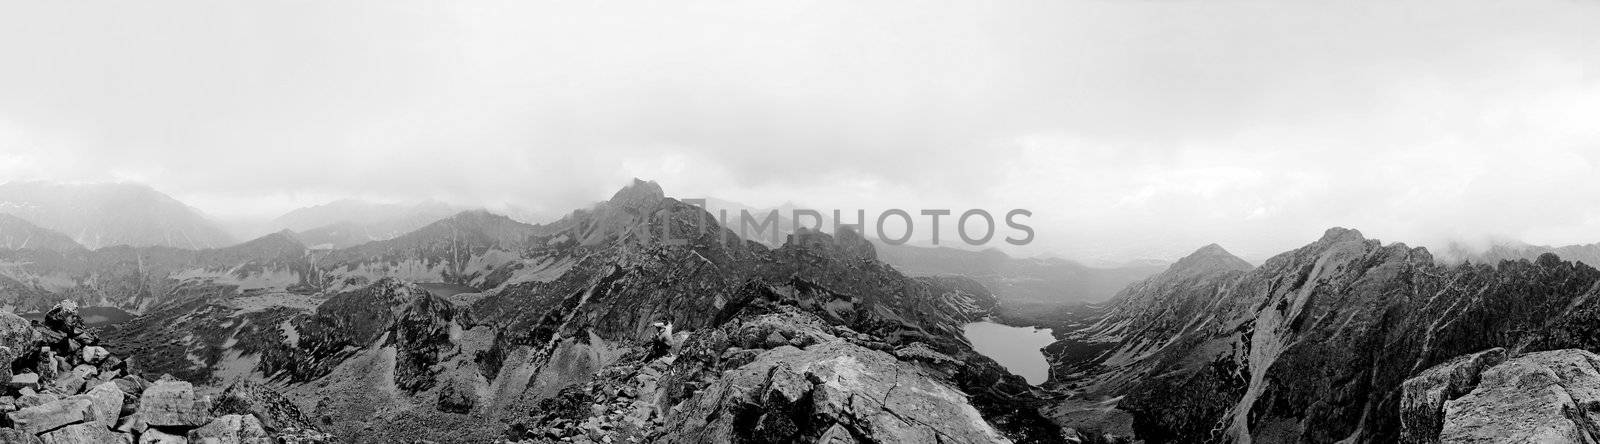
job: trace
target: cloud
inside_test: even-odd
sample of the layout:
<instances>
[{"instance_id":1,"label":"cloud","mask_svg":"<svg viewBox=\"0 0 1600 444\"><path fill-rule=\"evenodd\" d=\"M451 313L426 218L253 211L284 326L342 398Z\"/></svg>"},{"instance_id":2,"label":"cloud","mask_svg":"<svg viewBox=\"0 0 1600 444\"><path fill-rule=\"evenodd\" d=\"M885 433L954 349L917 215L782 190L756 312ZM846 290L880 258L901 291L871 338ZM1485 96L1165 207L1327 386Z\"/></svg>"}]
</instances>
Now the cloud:
<instances>
[{"instance_id":1,"label":"cloud","mask_svg":"<svg viewBox=\"0 0 1600 444\"><path fill-rule=\"evenodd\" d=\"M656 178L674 195L719 197L763 206L789 201L828 208L1029 208L1035 212L1039 245L1018 252L1106 258L1170 257L1214 241L1257 258L1303 243L1333 224L1353 226L1389 240L1424 240L1495 234L1547 243L1598 242L1600 130L1589 122L1600 112L1600 5L1552 0L1513 5L1493 1L1336 4L1309 2L691 2L616 4L517 2L459 4L401 1L380 3L298 2L27 3L0 18L0 48L19 69L0 70L0 175L19 178L145 181L217 215L265 216L347 195L381 200L436 199L467 205L513 205L556 213L606 197L633 175Z\"/></svg>"}]
</instances>

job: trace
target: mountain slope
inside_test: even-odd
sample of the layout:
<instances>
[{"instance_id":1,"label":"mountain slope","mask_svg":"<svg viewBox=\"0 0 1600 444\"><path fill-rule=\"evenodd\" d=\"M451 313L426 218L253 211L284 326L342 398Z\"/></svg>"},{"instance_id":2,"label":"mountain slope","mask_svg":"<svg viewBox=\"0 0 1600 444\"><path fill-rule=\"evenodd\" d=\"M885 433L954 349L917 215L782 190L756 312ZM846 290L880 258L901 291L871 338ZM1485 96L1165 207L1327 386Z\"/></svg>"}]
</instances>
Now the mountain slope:
<instances>
[{"instance_id":1,"label":"mountain slope","mask_svg":"<svg viewBox=\"0 0 1600 444\"><path fill-rule=\"evenodd\" d=\"M0 185L0 212L18 217L41 227L71 236L78 243L90 249L120 245L140 247L159 246L189 249L215 248L232 244L233 240L220 226L192 208L147 186L131 184L61 184L41 182L11 182Z\"/></svg>"},{"instance_id":2,"label":"mountain slope","mask_svg":"<svg viewBox=\"0 0 1600 444\"><path fill-rule=\"evenodd\" d=\"M61 233L41 228L23 219L7 214L0 214L0 249L9 249L14 250L31 249L52 251L64 254L82 252L84 248L69 237Z\"/></svg>"},{"instance_id":3,"label":"mountain slope","mask_svg":"<svg viewBox=\"0 0 1600 444\"><path fill-rule=\"evenodd\" d=\"M385 277L393 277L412 282L439 282L472 286L484 286L492 271L516 261L520 251L528 246L534 234L541 232L541 227L526 224L483 210L473 210L460 213L391 239L372 242L329 252L317 260L336 292L364 285Z\"/></svg>"},{"instance_id":4,"label":"mountain slope","mask_svg":"<svg viewBox=\"0 0 1600 444\"><path fill-rule=\"evenodd\" d=\"M1534 261L1507 261L1495 265L1441 266L1423 249L1369 240L1352 230L1331 229L1317 242L1275 257L1248 272L1218 267L1175 285L1131 289L1127 299L1152 298L1179 301L1177 306L1209 305L1202 309L1183 309L1174 315L1147 308L1119 323L1108 320L1080 333L1085 337L1109 330L1105 325L1120 324L1116 332L1160 332L1108 337L1113 346L1097 350L1142 350L1135 360L1120 352L1087 353L1055 361L1058 385L1086 399L1108 400L1131 417L1130 432L1150 442L1396 442L1400 437L1402 382L1423 370L1461 355L1499 346L1516 353L1600 346L1593 326L1600 271L1547 254ZM1163 275L1153 279L1167 282L1176 276ZM1158 340L1161 347L1140 346Z\"/></svg>"},{"instance_id":5,"label":"mountain slope","mask_svg":"<svg viewBox=\"0 0 1600 444\"><path fill-rule=\"evenodd\" d=\"M118 246L67 253L33 249L0 249L0 285L7 285L10 291L0 292L0 302L12 306L19 312L41 311L64 299L74 301L85 307L110 307L137 313L176 299L180 289L207 286L225 287L237 294L305 289L320 278L311 271L311 263L304 247L291 234L280 232L244 243L216 249L192 250L163 247L140 247Z\"/></svg>"}]
</instances>

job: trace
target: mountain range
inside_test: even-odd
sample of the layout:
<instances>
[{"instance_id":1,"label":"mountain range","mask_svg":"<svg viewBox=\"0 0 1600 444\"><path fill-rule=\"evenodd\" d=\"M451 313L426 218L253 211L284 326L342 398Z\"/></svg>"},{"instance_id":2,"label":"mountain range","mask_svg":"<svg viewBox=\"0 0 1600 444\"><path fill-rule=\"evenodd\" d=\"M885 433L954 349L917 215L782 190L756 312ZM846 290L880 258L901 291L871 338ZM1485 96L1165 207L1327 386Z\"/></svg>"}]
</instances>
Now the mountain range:
<instances>
[{"instance_id":1,"label":"mountain range","mask_svg":"<svg viewBox=\"0 0 1600 444\"><path fill-rule=\"evenodd\" d=\"M325 204L296 209L273 219L269 226L276 230L290 230L296 232L308 246L329 249L350 247L368 242L391 239L415 230L464 210L465 209L434 201L412 204L377 203L352 199L344 199Z\"/></svg>"},{"instance_id":2,"label":"mountain range","mask_svg":"<svg viewBox=\"0 0 1600 444\"><path fill-rule=\"evenodd\" d=\"M1101 270L1062 260L1012 258L1000 252L884 246L848 229L831 234L796 228L775 246L747 240L704 210L668 196L658 184L636 180L605 201L538 226L479 209L458 212L401 234L344 247L309 244L303 232L285 230L232 246L193 249L156 245L89 248L22 217L0 217L0 299L12 311L48 320L65 305L124 314L91 329L97 344L128 358L117 370L152 381L168 375L194 383L197 394L223 396L244 386L271 392L339 442L1212 442L1591 442L1600 437L1600 355L1599 270L1554 252L1456 262L1436 260L1426 249L1368 239L1355 229L1333 228L1309 244L1253 265L1212 244L1168 265ZM1043 349L1050 378L1035 387L972 346L962 326L984 320L1053 328L1056 341ZM652 235L671 231L683 242Z\"/></svg>"},{"instance_id":3,"label":"mountain range","mask_svg":"<svg viewBox=\"0 0 1600 444\"><path fill-rule=\"evenodd\" d=\"M608 201L548 225L532 226L483 212L466 212L390 240L324 253L304 249L286 232L251 242L249 250L280 261L253 261L251 267L225 267L222 249L170 262L158 303L141 304L141 317L106 328L105 341L142 358L142 369L217 387L234 380L255 381L282 391L338 435L365 442L423 439L453 441L538 436L696 441L715 436L775 436L779 440L853 437L880 440L941 437L967 441L1050 441L1054 428L1030 406L1041 401L1026 383L975 351L959 335L961 324L992 314L997 302L980 285L957 277L908 278L875 259L872 246L859 236L804 233L776 250L745 241L711 221L709 214L665 196L656 184L639 181ZM672 226L687 233L702 222L713 228L677 246L635 233ZM434 292L416 282L452 283L460 291ZM783 394L751 397L750 383ZM743 395L742 413L725 413ZM657 323L672 325L665 337Z\"/></svg>"},{"instance_id":4,"label":"mountain range","mask_svg":"<svg viewBox=\"0 0 1600 444\"><path fill-rule=\"evenodd\" d=\"M1216 246L1206 247L1161 273L1123 290L1106 310L1046 349L1052 366L1051 385L1067 399L1050 413L1058 422L1101 435L1162 442L1588 442L1594 437L1595 416L1582 413L1594 395L1560 392L1566 401L1546 397L1545 389L1568 390L1600 383L1584 354L1600 345L1594 326L1600 270L1550 254L1489 264L1440 265L1426 249L1368 239L1356 231L1335 227L1317 241L1253 267ZM1546 359L1577 359L1582 373L1551 375ZM1532 361L1529 365L1501 368L1523 357ZM1484 363L1481 352L1502 358ZM1560 402L1576 403L1564 411Z\"/></svg>"}]
</instances>

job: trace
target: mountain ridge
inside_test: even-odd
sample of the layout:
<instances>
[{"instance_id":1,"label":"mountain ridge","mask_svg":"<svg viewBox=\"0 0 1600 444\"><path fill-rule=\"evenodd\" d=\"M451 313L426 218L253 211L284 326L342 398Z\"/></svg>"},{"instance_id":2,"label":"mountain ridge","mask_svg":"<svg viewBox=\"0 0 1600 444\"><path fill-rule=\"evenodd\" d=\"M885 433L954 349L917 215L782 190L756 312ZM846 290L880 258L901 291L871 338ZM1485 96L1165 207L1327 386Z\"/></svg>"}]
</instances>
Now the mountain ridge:
<instances>
[{"instance_id":1,"label":"mountain ridge","mask_svg":"<svg viewBox=\"0 0 1600 444\"><path fill-rule=\"evenodd\" d=\"M139 246L164 246L198 249L230 245L234 241L219 225L197 210L146 185L127 183L68 184L45 182L7 182L0 185L0 212L16 216L39 226L69 235L78 243L89 249L120 245Z\"/></svg>"},{"instance_id":2,"label":"mountain ridge","mask_svg":"<svg viewBox=\"0 0 1600 444\"><path fill-rule=\"evenodd\" d=\"M1400 440L1402 383L1423 370L1462 355L1501 346L1515 353L1600 346L1585 325L1595 319L1594 310L1581 303L1600 291L1600 270L1545 254L1534 260L1504 261L1494 265L1439 265L1426 249L1368 239L1355 230L1333 228L1312 244L1272 257L1252 270L1212 270L1189 280L1130 287L1123 301L1162 300L1169 303L1119 305L1085 328L1052 345L1052 385L1087 399L1116 399L1114 409L1097 413L1106 432L1153 442L1235 442L1292 440L1310 442L1394 442ZM1066 406L1056 412L1058 420L1083 410ZM1174 277L1163 273L1151 283Z\"/></svg>"}]
</instances>

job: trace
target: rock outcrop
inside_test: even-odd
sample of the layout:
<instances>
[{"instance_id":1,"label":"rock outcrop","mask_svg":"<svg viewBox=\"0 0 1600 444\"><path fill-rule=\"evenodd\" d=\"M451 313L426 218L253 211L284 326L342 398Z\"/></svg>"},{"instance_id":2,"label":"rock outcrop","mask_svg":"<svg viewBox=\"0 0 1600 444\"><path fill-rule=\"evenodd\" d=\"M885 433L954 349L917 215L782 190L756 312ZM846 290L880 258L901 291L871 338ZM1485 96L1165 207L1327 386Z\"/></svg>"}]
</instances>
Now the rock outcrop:
<instances>
[{"instance_id":1,"label":"rock outcrop","mask_svg":"<svg viewBox=\"0 0 1600 444\"><path fill-rule=\"evenodd\" d=\"M1444 421L1443 415L1446 403L1467 394L1476 388L1484 371L1505 361L1508 353L1502 347L1462 356L1424 371L1404 383L1400 409L1401 419L1401 443L1435 443Z\"/></svg>"},{"instance_id":2,"label":"rock outcrop","mask_svg":"<svg viewBox=\"0 0 1600 444\"><path fill-rule=\"evenodd\" d=\"M662 439L666 442L703 442L721 440L823 441L905 443L941 442L962 443L1009 442L987 423L961 392L941 382L915 365L899 361L892 355L835 339L803 349L787 344L757 354L752 362L730 371L690 399L666 420L671 425Z\"/></svg>"},{"instance_id":3,"label":"rock outcrop","mask_svg":"<svg viewBox=\"0 0 1600 444\"><path fill-rule=\"evenodd\" d=\"M981 443L1012 442L969 401L969 395L948 381L951 372L966 366L922 344L894 349L879 338L834 325L811 313L780 303L747 307L718 327L693 333L678 352L655 358L637 354L599 371L590 382L574 386L541 403L529 422L513 425L505 440L513 442L840 442L934 442ZM1056 442L1062 437L1031 436L1030 441Z\"/></svg>"},{"instance_id":4,"label":"rock outcrop","mask_svg":"<svg viewBox=\"0 0 1600 444\"><path fill-rule=\"evenodd\" d=\"M1433 368L1406 382L1406 398L1426 400L1418 403L1409 403L1403 422L1405 443L1512 443L1571 444L1600 442L1600 357L1588 351L1568 349L1533 353L1506 359L1502 350L1495 349L1463 357Z\"/></svg>"},{"instance_id":5,"label":"rock outcrop","mask_svg":"<svg viewBox=\"0 0 1600 444\"><path fill-rule=\"evenodd\" d=\"M42 324L34 325L12 313L0 312L0 356L11 358L3 367L33 372L7 374L1 399L0 442L63 444L118 443L166 443L205 442L272 443L281 438L289 442L327 442L331 437L316 431L302 418L292 421L281 419L289 415L269 409L238 415L215 416L208 398L197 395L190 383L166 377L152 383L141 378L128 360L99 345L96 335L84 327L75 305L67 301L50 310ZM256 416L262 414L299 427L290 433L274 435L263 430ZM223 399L251 398L273 398L267 389L257 388L248 393L230 389ZM9 353L13 346L29 353Z\"/></svg>"}]
</instances>

